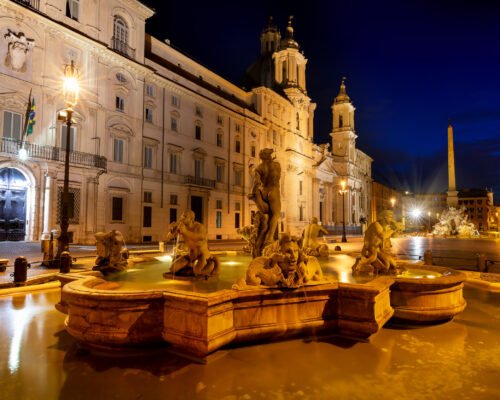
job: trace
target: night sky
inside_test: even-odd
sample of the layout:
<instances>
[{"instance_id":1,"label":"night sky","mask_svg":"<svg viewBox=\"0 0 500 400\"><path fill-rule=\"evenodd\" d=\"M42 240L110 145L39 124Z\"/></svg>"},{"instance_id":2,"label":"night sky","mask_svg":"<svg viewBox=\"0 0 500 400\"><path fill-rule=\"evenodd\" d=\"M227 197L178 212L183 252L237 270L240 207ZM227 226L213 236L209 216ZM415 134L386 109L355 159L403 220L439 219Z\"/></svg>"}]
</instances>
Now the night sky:
<instances>
[{"instance_id":1,"label":"night sky","mask_svg":"<svg viewBox=\"0 0 500 400\"><path fill-rule=\"evenodd\" d=\"M283 35L289 14L294 16L295 37L308 59L307 76L308 94L317 105L315 117L315 143L330 142L331 118L330 106L339 89L341 77L346 76L347 91L356 107L357 146L375 159L373 175L376 179L395 188L420 192L439 192L447 189L447 125L450 118L454 126L457 188L492 188L495 192L495 204L500 202L500 20L500 2L480 0L469 1L385 0L278 1L194 0L177 1L148 1L158 13L147 23L146 30L159 39L169 38L174 46L235 84L240 84L243 74L259 54L259 37L269 15L273 15Z\"/></svg>"}]
</instances>

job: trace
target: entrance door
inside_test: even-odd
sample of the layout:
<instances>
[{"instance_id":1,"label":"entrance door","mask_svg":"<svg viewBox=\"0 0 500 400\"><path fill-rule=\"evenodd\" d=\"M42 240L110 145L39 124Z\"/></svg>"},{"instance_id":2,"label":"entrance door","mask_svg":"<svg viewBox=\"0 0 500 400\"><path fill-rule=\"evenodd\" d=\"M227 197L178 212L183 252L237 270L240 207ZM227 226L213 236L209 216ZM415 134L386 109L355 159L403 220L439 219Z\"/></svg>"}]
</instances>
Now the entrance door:
<instances>
[{"instance_id":1,"label":"entrance door","mask_svg":"<svg viewBox=\"0 0 500 400\"><path fill-rule=\"evenodd\" d=\"M195 214L195 220L198 222L203 223L203 197L199 196L191 196L191 209Z\"/></svg>"},{"instance_id":2,"label":"entrance door","mask_svg":"<svg viewBox=\"0 0 500 400\"><path fill-rule=\"evenodd\" d=\"M24 240L25 236L26 220L26 181L24 177L18 170L11 168L5 168L0 170L0 241L19 241Z\"/></svg>"}]
</instances>

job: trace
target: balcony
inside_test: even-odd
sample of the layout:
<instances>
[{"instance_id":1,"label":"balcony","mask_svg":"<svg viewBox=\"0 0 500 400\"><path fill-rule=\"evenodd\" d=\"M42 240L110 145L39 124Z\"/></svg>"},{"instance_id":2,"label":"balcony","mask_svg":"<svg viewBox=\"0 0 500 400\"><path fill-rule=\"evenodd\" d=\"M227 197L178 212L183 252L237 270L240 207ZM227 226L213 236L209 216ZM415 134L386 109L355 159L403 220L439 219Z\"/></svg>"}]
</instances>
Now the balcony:
<instances>
[{"instance_id":1,"label":"balcony","mask_svg":"<svg viewBox=\"0 0 500 400\"><path fill-rule=\"evenodd\" d=\"M215 187L216 181L200 177L193 176L189 175L185 175L187 176L184 176L184 184L192 185L197 186L214 189Z\"/></svg>"},{"instance_id":2,"label":"balcony","mask_svg":"<svg viewBox=\"0 0 500 400\"><path fill-rule=\"evenodd\" d=\"M38 10L40 9L40 0L12 0L15 2L30 8Z\"/></svg>"},{"instance_id":3,"label":"balcony","mask_svg":"<svg viewBox=\"0 0 500 400\"><path fill-rule=\"evenodd\" d=\"M29 158L33 159L54 161L64 163L65 161L65 150L57 147L34 144L29 143L25 143L24 147L27 151ZM83 152L71 151L70 154L70 165L87 167L100 169L105 172L107 169L107 160L105 157ZM6 138L1 138L0 143L0 153L5 154L14 155L17 157L21 143L17 140Z\"/></svg>"},{"instance_id":4,"label":"balcony","mask_svg":"<svg viewBox=\"0 0 500 400\"><path fill-rule=\"evenodd\" d=\"M128 43L121 40L115 37L112 37L111 47L116 51L121 54L132 59L135 59L135 49L131 48L128 44Z\"/></svg>"}]
</instances>

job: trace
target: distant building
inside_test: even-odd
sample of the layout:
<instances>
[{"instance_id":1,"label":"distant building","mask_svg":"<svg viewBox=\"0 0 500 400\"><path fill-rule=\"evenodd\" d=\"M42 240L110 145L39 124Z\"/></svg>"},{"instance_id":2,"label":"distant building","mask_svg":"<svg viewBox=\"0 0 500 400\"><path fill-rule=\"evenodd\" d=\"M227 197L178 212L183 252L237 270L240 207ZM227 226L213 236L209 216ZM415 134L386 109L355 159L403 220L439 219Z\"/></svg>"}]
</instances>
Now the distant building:
<instances>
[{"instance_id":1,"label":"distant building","mask_svg":"<svg viewBox=\"0 0 500 400\"><path fill-rule=\"evenodd\" d=\"M486 189L461 189L458 194L458 208L465 207L467 216L469 221L474 223L476 228L479 232L498 228L497 227L497 211L493 201L493 192Z\"/></svg>"},{"instance_id":2,"label":"distant building","mask_svg":"<svg viewBox=\"0 0 500 400\"><path fill-rule=\"evenodd\" d=\"M94 232L115 229L120 230L130 243L162 240L168 223L177 219L183 210L190 208L207 227L210 239L238 238L236 229L249 224L256 207L247 197L252 187L252 170L259 162L259 150L272 147L282 168L281 187L282 209L280 230L298 234L314 216L331 229L339 228L344 217L342 203L344 199L346 225L359 229L361 219L369 217L371 206L371 158L356 147L357 134L354 128L354 106L347 95L344 81L332 106L333 120L332 144L314 144L314 111L316 106L306 91L306 59L295 38L290 19L284 38L271 20L260 36L260 56L247 72L244 87L234 85L169 45L145 33L145 23L155 12L137 0L101 0L99 4L69 0L0 0L0 76L0 124L3 128L0 148L0 240L36 240L58 226L64 170L66 127L56 116L65 106L61 90L63 66L73 62L81 72L81 95L73 116L74 122L70 132L70 232L77 243L94 243ZM18 152L23 136L30 90L36 105L36 123L26 141L29 159L19 160ZM347 193L343 198L338 192L342 179L347 182Z\"/></svg>"},{"instance_id":3,"label":"distant building","mask_svg":"<svg viewBox=\"0 0 500 400\"><path fill-rule=\"evenodd\" d=\"M395 189L391 188L376 181L372 181L372 204L371 219L370 223L376 221L381 211L386 210L393 210L397 221L402 221L403 217L403 193Z\"/></svg>"}]
</instances>

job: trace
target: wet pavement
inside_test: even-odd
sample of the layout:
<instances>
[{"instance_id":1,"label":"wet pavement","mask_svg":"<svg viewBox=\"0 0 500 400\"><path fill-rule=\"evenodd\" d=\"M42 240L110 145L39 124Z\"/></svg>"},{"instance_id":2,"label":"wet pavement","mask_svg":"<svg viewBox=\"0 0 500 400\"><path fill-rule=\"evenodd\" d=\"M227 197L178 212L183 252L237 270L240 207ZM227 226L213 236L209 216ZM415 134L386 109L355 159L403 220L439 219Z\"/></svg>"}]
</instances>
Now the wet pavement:
<instances>
[{"instance_id":1,"label":"wet pavement","mask_svg":"<svg viewBox=\"0 0 500 400\"><path fill-rule=\"evenodd\" d=\"M0 297L0 378L2 399L93 399L209 399L232 400L271 399L275 400L302 399L489 399L500 399L500 295L467 288L464 293L469 304L463 314L445 324L414 327L398 325L387 326L371 338L370 344L339 338L300 339L270 344L256 344L222 350L214 354L206 365L197 364L159 349L141 356L126 357L127 351L116 352L115 357L96 356L80 348L64 329L65 316L53 308L59 297L59 289L22 295Z\"/></svg>"}]
</instances>

